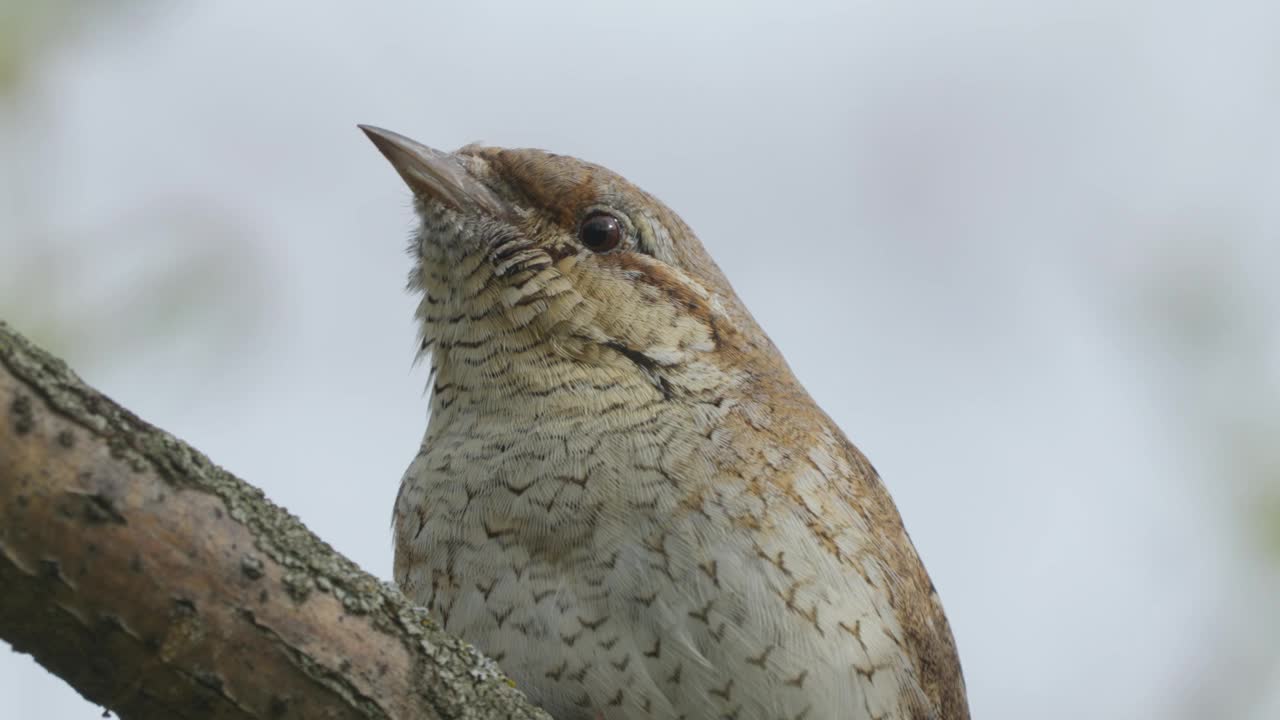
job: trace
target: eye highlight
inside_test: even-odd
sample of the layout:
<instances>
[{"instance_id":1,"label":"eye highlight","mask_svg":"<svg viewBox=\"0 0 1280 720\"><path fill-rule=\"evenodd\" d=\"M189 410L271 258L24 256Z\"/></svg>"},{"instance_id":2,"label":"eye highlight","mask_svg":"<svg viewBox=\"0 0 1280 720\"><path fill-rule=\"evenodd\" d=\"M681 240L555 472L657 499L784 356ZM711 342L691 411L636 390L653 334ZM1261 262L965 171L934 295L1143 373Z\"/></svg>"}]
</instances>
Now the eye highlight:
<instances>
[{"instance_id":1,"label":"eye highlight","mask_svg":"<svg viewBox=\"0 0 1280 720\"><path fill-rule=\"evenodd\" d=\"M622 223L616 216L604 211L596 211L584 218L579 227L578 236L582 245L593 252L602 253L610 251L618 247L622 240L625 233Z\"/></svg>"}]
</instances>

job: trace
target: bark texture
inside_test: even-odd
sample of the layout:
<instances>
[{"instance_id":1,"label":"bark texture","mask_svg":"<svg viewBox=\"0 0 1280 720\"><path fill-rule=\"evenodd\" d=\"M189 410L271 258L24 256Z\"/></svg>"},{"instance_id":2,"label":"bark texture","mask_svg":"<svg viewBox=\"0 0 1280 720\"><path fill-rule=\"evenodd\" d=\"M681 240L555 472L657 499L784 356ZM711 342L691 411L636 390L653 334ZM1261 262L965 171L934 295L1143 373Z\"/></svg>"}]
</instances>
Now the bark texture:
<instances>
[{"instance_id":1,"label":"bark texture","mask_svg":"<svg viewBox=\"0 0 1280 720\"><path fill-rule=\"evenodd\" d=\"M157 718L440 718L549 718L515 690L494 663L463 642L441 632L422 610L333 550L255 488L229 474L183 442L151 426L82 382L63 362L41 350L0 322L0 636L72 685L80 694L128 720Z\"/></svg>"}]
</instances>

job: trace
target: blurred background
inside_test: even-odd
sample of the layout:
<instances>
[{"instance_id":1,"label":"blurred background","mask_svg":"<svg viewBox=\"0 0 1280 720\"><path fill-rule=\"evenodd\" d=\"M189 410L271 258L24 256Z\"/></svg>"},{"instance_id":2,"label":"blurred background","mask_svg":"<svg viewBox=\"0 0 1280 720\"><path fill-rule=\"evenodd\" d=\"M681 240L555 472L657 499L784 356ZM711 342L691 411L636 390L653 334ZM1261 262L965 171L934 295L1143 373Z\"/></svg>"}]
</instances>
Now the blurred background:
<instances>
[{"instance_id":1,"label":"blurred background","mask_svg":"<svg viewBox=\"0 0 1280 720\"><path fill-rule=\"evenodd\" d=\"M942 594L959 644L975 718L1280 718L1280 250L1280 4L1266 0L1140 2L1136 0L763 2L313 3L0 0L0 317L69 360L89 382L261 488L363 567L390 577L390 510L399 479L425 428L425 370L416 366L404 243L413 225L406 188L354 125L379 124L444 149L474 141L551 149L606 164L660 196L690 221L812 393L879 467ZM0 649L0 718L96 719L102 713L24 656Z\"/></svg>"}]
</instances>

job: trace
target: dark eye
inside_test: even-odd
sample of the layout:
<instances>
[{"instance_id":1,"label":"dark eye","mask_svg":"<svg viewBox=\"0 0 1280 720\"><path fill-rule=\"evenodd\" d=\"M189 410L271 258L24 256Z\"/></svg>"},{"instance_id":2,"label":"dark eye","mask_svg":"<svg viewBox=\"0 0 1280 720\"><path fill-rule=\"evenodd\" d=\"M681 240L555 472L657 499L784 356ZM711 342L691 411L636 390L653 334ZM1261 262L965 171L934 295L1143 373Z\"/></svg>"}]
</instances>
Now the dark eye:
<instances>
[{"instance_id":1,"label":"dark eye","mask_svg":"<svg viewBox=\"0 0 1280 720\"><path fill-rule=\"evenodd\" d=\"M616 216L603 212L595 212L585 218L582 222L579 229L579 239L583 246L597 253L607 252L614 249L621 243L624 233L622 224Z\"/></svg>"}]
</instances>

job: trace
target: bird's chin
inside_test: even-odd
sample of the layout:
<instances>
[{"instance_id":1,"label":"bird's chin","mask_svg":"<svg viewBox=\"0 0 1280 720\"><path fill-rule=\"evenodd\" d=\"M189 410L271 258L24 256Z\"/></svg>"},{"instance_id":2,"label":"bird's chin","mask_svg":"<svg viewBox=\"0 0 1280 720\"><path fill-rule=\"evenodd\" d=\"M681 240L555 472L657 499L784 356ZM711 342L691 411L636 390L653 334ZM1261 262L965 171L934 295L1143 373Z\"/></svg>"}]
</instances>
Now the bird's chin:
<instances>
[{"instance_id":1,"label":"bird's chin","mask_svg":"<svg viewBox=\"0 0 1280 720\"><path fill-rule=\"evenodd\" d=\"M471 273L481 263L486 261L494 245L513 235L516 231L507 223L476 212L460 212L433 199L418 197L414 204L421 223L412 240L410 250L423 267L444 273Z\"/></svg>"}]
</instances>

